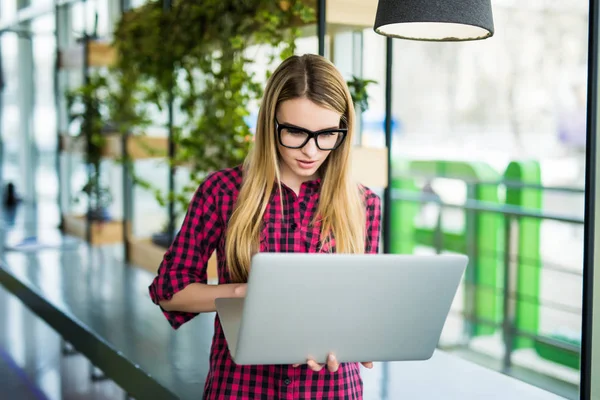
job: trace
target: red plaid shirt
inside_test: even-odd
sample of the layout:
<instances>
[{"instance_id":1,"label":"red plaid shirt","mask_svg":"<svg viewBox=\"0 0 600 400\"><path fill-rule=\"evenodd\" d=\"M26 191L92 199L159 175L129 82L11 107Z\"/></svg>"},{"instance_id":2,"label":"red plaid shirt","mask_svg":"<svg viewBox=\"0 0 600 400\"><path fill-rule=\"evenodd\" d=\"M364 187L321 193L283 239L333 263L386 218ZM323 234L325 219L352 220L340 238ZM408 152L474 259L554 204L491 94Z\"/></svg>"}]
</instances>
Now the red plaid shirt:
<instances>
[{"instance_id":1,"label":"red plaid shirt","mask_svg":"<svg viewBox=\"0 0 600 400\"><path fill-rule=\"evenodd\" d=\"M207 283L207 263L215 248L217 252L219 283L229 283L230 278L226 267L224 233L242 182L241 167L236 167L211 174L199 187L192 200L180 231L166 253L155 278L149 289L153 303L172 298L173 294L194 282ZM204 399L362 399L362 382L358 363L343 363L337 372L331 373L325 368L319 372L314 372L306 366L295 368L290 365L239 366L232 361L218 315L215 319L215 332L210 354L210 367L205 386ZM318 203L320 182L316 180L303 183L298 196L286 186L282 186L286 220L282 221L280 194L277 188L265 213L260 248L262 252L311 252L335 250L335 241L331 240L331 248L325 244L322 249L319 240L320 227L310 225ZM378 253L380 228L380 198L369 189L364 188L367 222L365 253ZM170 324L176 329L196 315L192 313L163 311Z\"/></svg>"}]
</instances>

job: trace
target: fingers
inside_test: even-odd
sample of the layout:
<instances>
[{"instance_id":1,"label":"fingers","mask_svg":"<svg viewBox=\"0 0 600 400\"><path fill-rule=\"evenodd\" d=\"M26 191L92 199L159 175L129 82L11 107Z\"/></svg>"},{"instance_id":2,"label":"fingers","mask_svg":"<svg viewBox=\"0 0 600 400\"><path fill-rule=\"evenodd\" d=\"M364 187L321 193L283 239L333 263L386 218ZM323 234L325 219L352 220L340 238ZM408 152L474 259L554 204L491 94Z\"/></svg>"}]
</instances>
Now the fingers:
<instances>
[{"instance_id":1,"label":"fingers","mask_svg":"<svg viewBox=\"0 0 600 400\"><path fill-rule=\"evenodd\" d=\"M339 363L333 354L329 354L327 361L327 367L330 372L336 372L339 368L340 364ZM307 360L307 364L313 371L317 372L322 370L325 366L325 364L320 364L311 359ZM374 362L360 362L364 367L371 370L374 366ZM303 364L293 364L292 367L296 368Z\"/></svg>"},{"instance_id":2,"label":"fingers","mask_svg":"<svg viewBox=\"0 0 600 400\"><path fill-rule=\"evenodd\" d=\"M339 368L339 363L333 354L329 354L327 359L327 363L325 364L320 364L315 361L311 359L307 361L307 364L313 371L318 372L322 370L325 366L326 365L328 370L331 372L336 372Z\"/></svg>"},{"instance_id":3,"label":"fingers","mask_svg":"<svg viewBox=\"0 0 600 400\"><path fill-rule=\"evenodd\" d=\"M329 371L332 372L337 372L337 371L339 367L339 363L336 358L334 354L330 353L327 360L327 366Z\"/></svg>"},{"instance_id":4,"label":"fingers","mask_svg":"<svg viewBox=\"0 0 600 400\"><path fill-rule=\"evenodd\" d=\"M311 359L310 358L307 362L307 364L313 371L318 372L322 370L324 366L324 364L320 364L315 361Z\"/></svg>"},{"instance_id":5,"label":"fingers","mask_svg":"<svg viewBox=\"0 0 600 400\"><path fill-rule=\"evenodd\" d=\"M329 372L337 372L340 365L336 358L334 354L329 354L327 360L327 364L322 364L318 363L312 359L307 360L307 364L313 371L318 372L322 370L326 365ZM293 364L294 369L301 364Z\"/></svg>"}]
</instances>

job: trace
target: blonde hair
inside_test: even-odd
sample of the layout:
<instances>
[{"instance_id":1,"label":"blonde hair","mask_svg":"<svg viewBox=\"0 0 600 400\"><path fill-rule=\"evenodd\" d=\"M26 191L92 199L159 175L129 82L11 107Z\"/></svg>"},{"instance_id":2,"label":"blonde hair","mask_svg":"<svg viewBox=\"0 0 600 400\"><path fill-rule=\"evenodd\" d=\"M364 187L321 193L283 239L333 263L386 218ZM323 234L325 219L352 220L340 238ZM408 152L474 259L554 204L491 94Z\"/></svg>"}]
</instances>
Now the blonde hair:
<instances>
[{"instance_id":1,"label":"blonde hair","mask_svg":"<svg viewBox=\"0 0 600 400\"><path fill-rule=\"evenodd\" d=\"M321 219L321 243L334 236L336 253L363 253L365 245L365 210L359 187L352 179L350 166L355 116L352 99L345 80L333 64L322 56L307 54L302 56L292 56L282 62L268 80L259 112L254 144L243 165L244 176L236 204L228 225L225 252L230 277L233 282L246 282L252 255L259 250L264 214L276 183L281 191L279 160L275 128L275 115L279 104L287 100L304 97L319 105L342 114L340 123L348 129L348 134L341 146L330 153L320 169L321 181L319 203L313 222Z\"/></svg>"}]
</instances>

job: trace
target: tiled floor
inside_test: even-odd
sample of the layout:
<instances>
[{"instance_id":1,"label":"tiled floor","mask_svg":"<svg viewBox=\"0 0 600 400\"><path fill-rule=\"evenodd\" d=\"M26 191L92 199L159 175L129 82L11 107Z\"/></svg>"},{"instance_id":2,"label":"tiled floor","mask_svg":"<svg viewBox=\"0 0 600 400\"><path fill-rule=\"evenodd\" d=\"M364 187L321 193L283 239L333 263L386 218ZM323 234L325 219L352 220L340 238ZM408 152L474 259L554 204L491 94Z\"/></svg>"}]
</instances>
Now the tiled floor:
<instances>
[{"instance_id":1,"label":"tiled floor","mask_svg":"<svg viewBox=\"0 0 600 400\"><path fill-rule=\"evenodd\" d=\"M82 356L77 354L64 356L62 352L62 342L60 336L45 323L39 319L17 299L0 285L0 398L14 400L29 399L46 400L107 400L124 399L125 393L111 381L91 381L90 376L90 363Z\"/></svg>"}]
</instances>

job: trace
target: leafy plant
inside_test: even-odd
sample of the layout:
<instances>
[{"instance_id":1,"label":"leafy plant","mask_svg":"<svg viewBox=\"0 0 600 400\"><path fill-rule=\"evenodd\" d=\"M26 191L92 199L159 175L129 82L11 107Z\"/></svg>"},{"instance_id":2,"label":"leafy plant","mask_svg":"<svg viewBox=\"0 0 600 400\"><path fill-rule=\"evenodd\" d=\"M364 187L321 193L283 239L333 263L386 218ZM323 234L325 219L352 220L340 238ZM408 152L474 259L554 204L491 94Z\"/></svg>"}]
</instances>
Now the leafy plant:
<instances>
[{"instance_id":1,"label":"leafy plant","mask_svg":"<svg viewBox=\"0 0 600 400\"><path fill-rule=\"evenodd\" d=\"M295 52L295 40L299 33L299 25L316 20L314 9L301 0L216 0L188 1L173 1L172 10L164 11L161 2L151 2L124 14L115 31L114 42L118 55L118 61L111 72L126 89L121 89L113 97L115 121L139 121L138 125L129 123L129 129L158 124L168 127L164 120L149 121L142 115L152 106L166 115L173 103L172 129L176 150L174 166L185 165L190 168L190 183L173 194L155 191L160 204L172 199L177 202L180 210L186 208L192 193L203 178L210 172L241 163L249 150L252 134L247 119L262 95L264 82L270 71L254 72L255 54L259 50L267 53L269 64L285 59ZM153 185L138 178L137 183L152 190Z\"/></svg>"},{"instance_id":2,"label":"leafy plant","mask_svg":"<svg viewBox=\"0 0 600 400\"><path fill-rule=\"evenodd\" d=\"M83 147L84 159L89 172L88 180L81 190L80 195L86 195L90 204L89 210L93 219L106 219L105 210L112 202L112 196L108 187L102 184L101 162L106 141L106 133L114 131L109 122L108 111L105 104L108 94L106 77L94 73L89 79L87 84L67 92L65 96L67 104L69 127L75 126L76 134L72 136L71 147ZM76 196L75 201L79 201L80 197Z\"/></svg>"},{"instance_id":3,"label":"leafy plant","mask_svg":"<svg viewBox=\"0 0 600 400\"><path fill-rule=\"evenodd\" d=\"M375 84L378 82L374 80L364 79L352 75L352 79L347 82L352 98L354 105L359 109L363 111L367 110L369 106L369 98L367 88L370 84Z\"/></svg>"}]
</instances>

